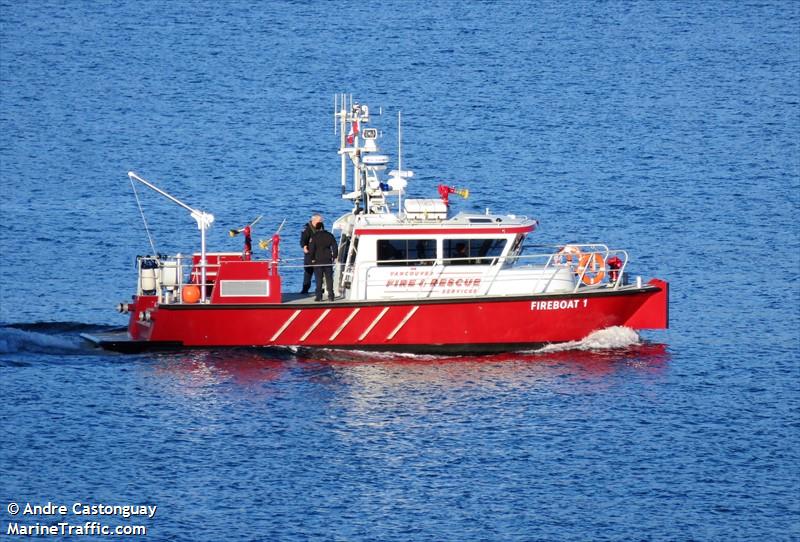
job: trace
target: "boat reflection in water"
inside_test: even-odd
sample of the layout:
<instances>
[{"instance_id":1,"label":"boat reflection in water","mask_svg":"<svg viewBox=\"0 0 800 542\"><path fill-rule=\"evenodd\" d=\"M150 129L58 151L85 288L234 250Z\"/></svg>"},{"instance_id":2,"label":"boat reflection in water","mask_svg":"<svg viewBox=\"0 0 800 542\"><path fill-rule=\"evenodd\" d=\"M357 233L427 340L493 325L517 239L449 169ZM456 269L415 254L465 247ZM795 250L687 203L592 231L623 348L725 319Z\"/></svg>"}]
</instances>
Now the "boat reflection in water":
<instances>
[{"instance_id":1,"label":"boat reflection in water","mask_svg":"<svg viewBox=\"0 0 800 542\"><path fill-rule=\"evenodd\" d=\"M243 387L249 387L263 383L279 380L288 368L287 364L293 357L290 351L279 349L240 349L208 350L204 349L161 352L152 356L158 361L155 367L155 374L163 376L172 376L187 395L193 395L192 391L212 390L223 385Z\"/></svg>"},{"instance_id":2,"label":"boat reflection in water","mask_svg":"<svg viewBox=\"0 0 800 542\"><path fill-rule=\"evenodd\" d=\"M376 391L381 388L392 389L400 392L408 387L427 387L445 389L470 388L503 389L507 391L520 388L539 389L569 393L597 392L615 386L620 380L615 377L630 373L638 377L659 378L668 366L669 354L665 344L638 342L621 347L598 349L555 348L549 351L517 352L480 356L445 357L441 356L416 356L344 351L318 351L298 352L305 368L316 377L334 374L359 388Z\"/></svg>"},{"instance_id":3,"label":"boat reflection in water","mask_svg":"<svg viewBox=\"0 0 800 542\"><path fill-rule=\"evenodd\" d=\"M155 374L172 375L182 392L190 395L216 393L238 388L246 388L251 392L290 387L295 382L310 387L309 394L316 387L339 389L346 394L383 395L391 389L397 394L408 388L456 389L466 387L503 388L507 390L521 388L551 389L563 393L582 393L612 388L621 381L614 377L628 374L658 379L666 371L670 356L665 344L643 342L635 331L625 328L610 328L593 334L583 341L557 345L536 351L479 356L442 356L318 349L260 348L224 350L182 350L157 354Z\"/></svg>"}]
</instances>

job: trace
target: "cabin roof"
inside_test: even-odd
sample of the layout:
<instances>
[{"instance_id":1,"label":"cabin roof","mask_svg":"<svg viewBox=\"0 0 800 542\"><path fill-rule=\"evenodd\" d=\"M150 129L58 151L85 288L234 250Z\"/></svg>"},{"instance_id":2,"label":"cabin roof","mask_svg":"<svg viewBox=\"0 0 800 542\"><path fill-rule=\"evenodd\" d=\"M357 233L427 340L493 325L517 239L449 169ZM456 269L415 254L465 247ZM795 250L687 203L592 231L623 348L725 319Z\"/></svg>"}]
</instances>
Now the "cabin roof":
<instances>
[{"instance_id":1,"label":"cabin roof","mask_svg":"<svg viewBox=\"0 0 800 542\"><path fill-rule=\"evenodd\" d=\"M500 234L525 233L533 231L537 225L536 221L528 218L511 215L502 215L467 213L462 212L446 220L407 219L393 214L356 215L355 231L356 235L395 235L422 234L426 235L467 233L482 234Z\"/></svg>"}]
</instances>

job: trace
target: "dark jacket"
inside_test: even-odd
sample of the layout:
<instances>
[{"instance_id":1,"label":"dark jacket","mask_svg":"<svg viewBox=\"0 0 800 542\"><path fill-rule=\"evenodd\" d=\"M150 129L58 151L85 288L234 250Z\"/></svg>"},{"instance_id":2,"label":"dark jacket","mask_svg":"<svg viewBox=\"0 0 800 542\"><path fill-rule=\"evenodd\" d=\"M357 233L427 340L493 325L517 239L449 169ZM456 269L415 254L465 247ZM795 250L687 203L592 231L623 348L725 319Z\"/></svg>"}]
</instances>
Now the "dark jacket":
<instances>
[{"instance_id":1,"label":"dark jacket","mask_svg":"<svg viewBox=\"0 0 800 542\"><path fill-rule=\"evenodd\" d=\"M312 256L312 263L318 265L331 265L336 259L338 249L336 241L333 235L329 232L325 230L317 230L311 238L309 244L309 252Z\"/></svg>"},{"instance_id":2,"label":"dark jacket","mask_svg":"<svg viewBox=\"0 0 800 542\"><path fill-rule=\"evenodd\" d=\"M311 222L307 222L301 234L300 240L300 244L301 248L306 247L309 243L312 236L315 232L314 228L312 227ZM311 253L304 253L304 265L310 265L313 258Z\"/></svg>"}]
</instances>

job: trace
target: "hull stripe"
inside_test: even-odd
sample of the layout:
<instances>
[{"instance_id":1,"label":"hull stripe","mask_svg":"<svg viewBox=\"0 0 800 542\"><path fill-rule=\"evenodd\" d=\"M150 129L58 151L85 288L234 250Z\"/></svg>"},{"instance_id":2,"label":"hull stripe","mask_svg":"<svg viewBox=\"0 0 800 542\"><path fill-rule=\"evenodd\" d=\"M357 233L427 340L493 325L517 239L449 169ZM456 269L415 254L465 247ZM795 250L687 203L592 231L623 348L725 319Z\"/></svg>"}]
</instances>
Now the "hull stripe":
<instances>
[{"instance_id":1,"label":"hull stripe","mask_svg":"<svg viewBox=\"0 0 800 542\"><path fill-rule=\"evenodd\" d=\"M297 317L302 311L298 309L294 312L270 339L270 342L274 342L286 329Z\"/></svg>"},{"instance_id":2,"label":"hull stripe","mask_svg":"<svg viewBox=\"0 0 800 542\"><path fill-rule=\"evenodd\" d=\"M305 341L307 337L311 334L322 321L331 311L331 309L326 309L317 319L310 327L300 339L300 343L301 342Z\"/></svg>"},{"instance_id":3,"label":"hull stripe","mask_svg":"<svg viewBox=\"0 0 800 542\"><path fill-rule=\"evenodd\" d=\"M359 336L358 341L363 341L366 336L370 333L375 326L382 318L388 311L390 307L385 307L377 316L365 331Z\"/></svg>"},{"instance_id":4,"label":"hull stripe","mask_svg":"<svg viewBox=\"0 0 800 542\"><path fill-rule=\"evenodd\" d=\"M389 341L393 339L394 337L415 313L419 308L418 304L412 308L398 325L394 329L387 337L386 340Z\"/></svg>"},{"instance_id":5,"label":"hull stripe","mask_svg":"<svg viewBox=\"0 0 800 542\"><path fill-rule=\"evenodd\" d=\"M328 340L331 342L336 339L336 338L357 314L360 310L360 308L355 308L344 321L339 327L330 337Z\"/></svg>"}]
</instances>

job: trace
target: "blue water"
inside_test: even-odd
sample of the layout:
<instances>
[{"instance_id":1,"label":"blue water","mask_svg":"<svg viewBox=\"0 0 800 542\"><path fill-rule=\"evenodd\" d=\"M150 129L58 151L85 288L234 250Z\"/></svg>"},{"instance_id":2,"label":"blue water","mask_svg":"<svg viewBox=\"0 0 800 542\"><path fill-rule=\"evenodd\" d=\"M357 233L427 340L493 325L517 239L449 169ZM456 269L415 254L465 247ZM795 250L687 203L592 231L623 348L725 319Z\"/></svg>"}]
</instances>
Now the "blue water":
<instances>
[{"instance_id":1,"label":"blue water","mask_svg":"<svg viewBox=\"0 0 800 542\"><path fill-rule=\"evenodd\" d=\"M374 3L352 2L0 2L0 434L0 529L5 537L9 521L56 523L58 518L10 516L6 503L156 504L159 512L151 519L87 518L111 524L144 524L153 540L800 540L800 399L798 392L800 330L800 4L793 2L424 2ZM309 214L320 210L329 222L349 209L341 199L332 112L334 92L345 92L383 111L384 148L393 153L396 111L404 111L404 165L418 172L410 191L431 198L439 181L469 188L472 196L458 208L527 214L541 221L538 242L602 241L630 252L635 273L671 281L671 329L632 336L619 329L561 349L478 358L449 358L283 350L192 351L124 356L94 351L77 334L124 324L112 308L135 288L133 256L151 251L125 173L132 169L217 218L209 239L212 250L240 250L226 231L264 212L255 238L268 237L285 217L284 256L299 257L296 238ZM156 196L139 192L159 252L196 250L198 231L185 212ZM286 289L299 290L300 276L286 276Z\"/></svg>"}]
</instances>

